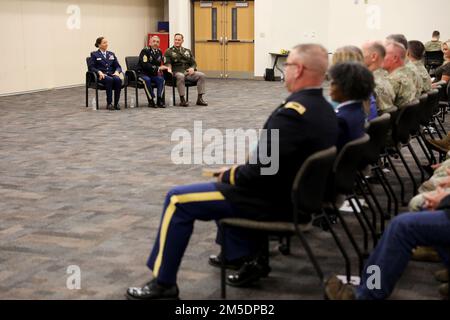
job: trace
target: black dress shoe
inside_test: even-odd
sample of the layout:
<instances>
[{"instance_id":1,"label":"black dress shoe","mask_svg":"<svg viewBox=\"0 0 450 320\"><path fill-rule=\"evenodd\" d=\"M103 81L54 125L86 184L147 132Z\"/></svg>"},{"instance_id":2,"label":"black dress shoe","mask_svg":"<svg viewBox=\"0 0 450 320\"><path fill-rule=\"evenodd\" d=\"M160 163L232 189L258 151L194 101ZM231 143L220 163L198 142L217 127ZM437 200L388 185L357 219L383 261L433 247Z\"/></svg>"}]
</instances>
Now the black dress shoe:
<instances>
[{"instance_id":1,"label":"black dress shoe","mask_svg":"<svg viewBox=\"0 0 450 320\"><path fill-rule=\"evenodd\" d=\"M186 101L184 96L180 96L180 102L179 106L182 107L188 107L189 105L188 101Z\"/></svg>"},{"instance_id":2,"label":"black dress shoe","mask_svg":"<svg viewBox=\"0 0 450 320\"><path fill-rule=\"evenodd\" d=\"M226 269L235 270L239 270L248 259L244 258L240 258L233 260L229 261L225 261L225 267ZM210 265L214 267L221 268L221 266L222 260L221 255L211 255L208 261Z\"/></svg>"},{"instance_id":3,"label":"black dress shoe","mask_svg":"<svg viewBox=\"0 0 450 320\"><path fill-rule=\"evenodd\" d=\"M157 106L160 108L166 108L164 100L160 98L157 98Z\"/></svg>"},{"instance_id":4,"label":"black dress shoe","mask_svg":"<svg viewBox=\"0 0 450 320\"><path fill-rule=\"evenodd\" d=\"M156 279L154 279L148 283L141 288L137 287L129 287L126 293L126 298L130 300L179 300L179 290L176 284L172 286L168 287L162 286L157 283Z\"/></svg>"},{"instance_id":5,"label":"black dress shoe","mask_svg":"<svg viewBox=\"0 0 450 320\"><path fill-rule=\"evenodd\" d=\"M227 284L234 287L246 287L259 280L260 278L267 277L271 270L270 266L266 263L261 263L256 260L250 262L246 262L237 273L233 275L229 275L226 280Z\"/></svg>"},{"instance_id":6,"label":"black dress shoe","mask_svg":"<svg viewBox=\"0 0 450 320\"><path fill-rule=\"evenodd\" d=\"M121 110L120 105L118 104L116 105L115 105L114 109L117 110Z\"/></svg>"},{"instance_id":7,"label":"black dress shoe","mask_svg":"<svg viewBox=\"0 0 450 320\"><path fill-rule=\"evenodd\" d=\"M114 110L114 108L112 104L108 104L110 105L107 105L107 110Z\"/></svg>"},{"instance_id":8,"label":"black dress shoe","mask_svg":"<svg viewBox=\"0 0 450 320\"><path fill-rule=\"evenodd\" d=\"M156 107L155 103L153 99L151 99L150 101L149 99L148 107L151 108L156 108Z\"/></svg>"}]
</instances>

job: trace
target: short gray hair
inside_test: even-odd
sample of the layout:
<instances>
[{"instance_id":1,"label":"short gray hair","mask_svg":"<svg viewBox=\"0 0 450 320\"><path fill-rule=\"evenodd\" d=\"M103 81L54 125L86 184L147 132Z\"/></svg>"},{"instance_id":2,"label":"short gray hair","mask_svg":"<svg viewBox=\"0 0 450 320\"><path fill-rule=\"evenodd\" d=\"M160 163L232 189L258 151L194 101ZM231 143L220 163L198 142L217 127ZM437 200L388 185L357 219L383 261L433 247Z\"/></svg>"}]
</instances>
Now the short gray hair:
<instances>
[{"instance_id":1,"label":"short gray hair","mask_svg":"<svg viewBox=\"0 0 450 320\"><path fill-rule=\"evenodd\" d=\"M293 52L300 61L304 64L307 69L312 70L319 74L321 76L325 76L328 69L328 51L322 45L318 44L301 44L293 47Z\"/></svg>"}]
</instances>

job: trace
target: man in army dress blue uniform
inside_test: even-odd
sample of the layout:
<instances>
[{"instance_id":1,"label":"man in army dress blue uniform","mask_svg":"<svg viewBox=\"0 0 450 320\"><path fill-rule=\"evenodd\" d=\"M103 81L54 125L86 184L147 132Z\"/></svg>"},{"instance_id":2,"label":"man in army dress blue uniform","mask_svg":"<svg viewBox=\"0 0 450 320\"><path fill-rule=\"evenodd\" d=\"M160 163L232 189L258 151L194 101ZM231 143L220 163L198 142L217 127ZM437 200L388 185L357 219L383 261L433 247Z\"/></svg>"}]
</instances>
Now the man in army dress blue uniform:
<instances>
[{"instance_id":1,"label":"man in army dress blue uniform","mask_svg":"<svg viewBox=\"0 0 450 320\"><path fill-rule=\"evenodd\" d=\"M159 48L160 42L160 38L154 35L151 39L151 48L146 47L142 50L139 57L139 67L140 71L139 80L143 83L148 101L148 107L158 107L163 108L165 107L164 96L164 91L165 81L162 72L168 69L166 66L162 65L164 58L162 53ZM152 83L156 84L157 92L157 101L156 106L154 100L155 96L153 86L152 88Z\"/></svg>"},{"instance_id":2,"label":"man in army dress blue uniform","mask_svg":"<svg viewBox=\"0 0 450 320\"><path fill-rule=\"evenodd\" d=\"M248 163L228 169L220 170L217 183L206 183L175 187L167 193L158 234L147 264L153 275L153 279L142 287L133 287L128 289L126 295L130 299L150 300L155 299L177 299L179 295L177 283L177 273L196 220L206 221L237 217L253 219L283 220L290 221L292 214L290 193L294 178L302 164L313 153L334 146L337 141L338 131L336 115L331 106L325 99L321 88L328 66L328 53L321 45L308 44L295 47L288 57L286 65L286 87L291 94L286 101L273 112L264 126L268 133L267 146L269 153L274 142L279 146L279 170L271 175L265 175L263 169L268 167L258 160L256 165ZM244 286L255 281L271 272L267 260L258 258L258 251L265 240L250 233L227 227L227 257L211 256L209 263L214 266L220 265L221 259L225 259L225 265L239 268L239 273L228 276L227 283L234 286ZM278 132L279 141L269 141L273 130ZM264 144L260 140L259 147Z\"/></svg>"}]
</instances>

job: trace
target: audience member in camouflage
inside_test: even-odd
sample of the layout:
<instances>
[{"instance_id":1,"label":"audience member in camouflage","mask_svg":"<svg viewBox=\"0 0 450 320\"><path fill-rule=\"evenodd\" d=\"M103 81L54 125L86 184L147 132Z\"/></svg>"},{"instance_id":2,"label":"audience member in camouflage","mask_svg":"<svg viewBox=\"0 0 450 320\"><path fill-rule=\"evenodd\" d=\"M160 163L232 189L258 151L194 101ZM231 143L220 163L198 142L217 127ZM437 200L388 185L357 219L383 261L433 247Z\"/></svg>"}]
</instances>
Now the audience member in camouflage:
<instances>
[{"instance_id":1,"label":"audience member in camouflage","mask_svg":"<svg viewBox=\"0 0 450 320\"><path fill-rule=\"evenodd\" d=\"M375 90L376 102L379 115L380 114L389 109L394 107L395 92L391 84L388 79L388 72L382 68L385 56L386 56L386 51L384 47L380 42L370 41L363 44L362 49L364 58L364 62L367 67L374 75L376 85Z\"/></svg>"},{"instance_id":2,"label":"audience member in camouflage","mask_svg":"<svg viewBox=\"0 0 450 320\"><path fill-rule=\"evenodd\" d=\"M394 105L400 108L411 103L418 97L416 87L411 78L410 73L405 67L406 51L403 45L395 42L389 42L386 47L386 56L384 60L384 67L389 73L388 79L393 87L395 94Z\"/></svg>"}]
</instances>

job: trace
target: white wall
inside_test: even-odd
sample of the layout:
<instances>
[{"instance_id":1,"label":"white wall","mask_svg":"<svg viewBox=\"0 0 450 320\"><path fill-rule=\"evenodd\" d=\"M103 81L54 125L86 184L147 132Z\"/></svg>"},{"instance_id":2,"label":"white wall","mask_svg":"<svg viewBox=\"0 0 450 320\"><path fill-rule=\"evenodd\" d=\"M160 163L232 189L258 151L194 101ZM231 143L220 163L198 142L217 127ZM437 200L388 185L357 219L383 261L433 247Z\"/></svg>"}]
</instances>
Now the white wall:
<instances>
[{"instance_id":1,"label":"white wall","mask_svg":"<svg viewBox=\"0 0 450 320\"><path fill-rule=\"evenodd\" d=\"M268 52L279 52L282 48L287 50L300 43L311 42L328 43L329 0L317 0L313 1L301 0L285 0L281 1L269 0L255 0L255 76L263 76L265 68L272 67L273 61Z\"/></svg>"},{"instance_id":2,"label":"white wall","mask_svg":"<svg viewBox=\"0 0 450 320\"><path fill-rule=\"evenodd\" d=\"M305 0L255 0L255 76L262 76L266 68L271 66L271 60L268 54L271 50L277 52L281 49L288 49L298 43L311 42L318 42L324 44L331 52L340 46L350 44L361 45L365 40L376 39L383 39L391 33L403 33L410 39L429 41L433 30L441 30L442 38L446 39L450 37L450 20L448 16L450 9L450 0L444 0L317 0L313 1Z\"/></svg>"},{"instance_id":3,"label":"white wall","mask_svg":"<svg viewBox=\"0 0 450 320\"><path fill-rule=\"evenodd\" d=\"M92 51L97 50L94 46L95 39L99 36L105 36L109 41L111 50L117 54L123 67L125 68L124 56L137 55L145 44L147 33L156 31L158 20L164 20L164 0L103 0L99 1L79 0L0 0L0 38L1 42L0 57L2 64L2 70L0 74L0 95L5 94L77 85L84 83L86 67L85 57ZM68 13L69 5L76 5L80 10L80 28L68 29L67 24L74 11Z\"/></svg>"},{"instance_id":4,"label":"white wall","mask_svg":"<svg viewBox=\"0 0 450 320\"><path fill-rule=\"evenodd\" d=\"M356 0L331 0L330 5L329 36L329 48L333 50L339 47L350 43L359 45L366 40L377 39L383 39L388 35L394 33L404 33L409 40L419 40L425 42L430 40L432 31L437 30L441 30L442 38L446 39L450 37L450 20L448 15L450 11L450 1L446 0L370 0L368 5L364 4L365 1L360 0L358 5L353 2Z\"/></svg>"},{"instance_id":5,"label":"white wall","mask_svg":"<svg viewBox=\"0 0 450 320\"><path fill-rule=\"evenodd\" d=\"M173 45L173 38L175 33L180 33L184 35L184 46L190 48L192 39L191 32L191 25L192 21L191 17L192 13L192 5L190 0L169 0L169 10L170 32L170 45Z\"/></svg>"}]
</instances>

